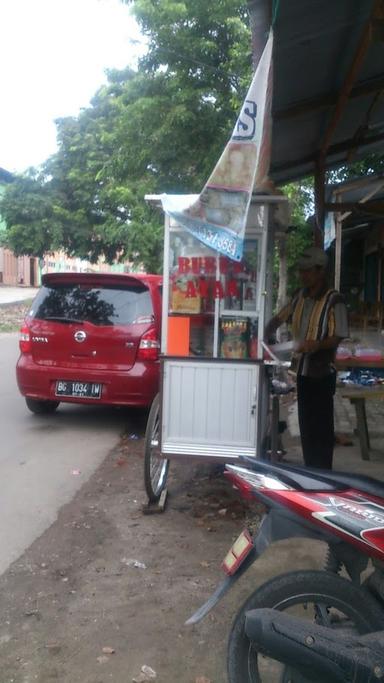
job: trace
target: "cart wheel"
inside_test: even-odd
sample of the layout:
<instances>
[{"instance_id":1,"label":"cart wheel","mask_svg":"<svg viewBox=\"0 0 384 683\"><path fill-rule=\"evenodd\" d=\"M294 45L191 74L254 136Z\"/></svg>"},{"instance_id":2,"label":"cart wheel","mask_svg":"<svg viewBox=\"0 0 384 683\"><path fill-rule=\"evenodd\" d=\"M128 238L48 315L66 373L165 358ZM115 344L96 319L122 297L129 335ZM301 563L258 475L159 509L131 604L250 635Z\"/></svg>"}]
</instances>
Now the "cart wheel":
<instances>
[{"instance_id":1,"label":"cart wheel","mask_svg":"<svg viewBox=\"0 0 384 683\"><path fill-rule=\"evenodd\" d=\"M154 399L151 407L148 419L145 436L144 471L144 479L146 492L150 502L157 502L166 484L169 466L169 460L162 457L160 450L160 399L158 394Z\"/></svg>"}]
</instances>

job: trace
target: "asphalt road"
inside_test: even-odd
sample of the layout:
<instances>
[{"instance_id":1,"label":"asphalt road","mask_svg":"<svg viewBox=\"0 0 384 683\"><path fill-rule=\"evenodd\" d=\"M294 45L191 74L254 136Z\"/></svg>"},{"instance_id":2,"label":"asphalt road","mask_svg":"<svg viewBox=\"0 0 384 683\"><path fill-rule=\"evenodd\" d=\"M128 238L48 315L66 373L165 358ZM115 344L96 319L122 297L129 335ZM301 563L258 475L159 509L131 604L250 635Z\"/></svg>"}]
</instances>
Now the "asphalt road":
<instances>
[{"instance_id":1,"label":"asphalt road","mask_svg":"<svg viewBox=\"0 0 384 683\"><path fill-rule=\"evenodd\" d=\"M56 518L58 510L73 497L75 493L91 475L118 441L127 424L127 411L106 409L99 406L79 406L62 403L55 414L50 416L37 416L30 413L18 391L15 376L15 366L18 355L17 334L0 334L0 540L0 574L4 572L43 531L49 527Z\"/></svg>"}]
</instances>

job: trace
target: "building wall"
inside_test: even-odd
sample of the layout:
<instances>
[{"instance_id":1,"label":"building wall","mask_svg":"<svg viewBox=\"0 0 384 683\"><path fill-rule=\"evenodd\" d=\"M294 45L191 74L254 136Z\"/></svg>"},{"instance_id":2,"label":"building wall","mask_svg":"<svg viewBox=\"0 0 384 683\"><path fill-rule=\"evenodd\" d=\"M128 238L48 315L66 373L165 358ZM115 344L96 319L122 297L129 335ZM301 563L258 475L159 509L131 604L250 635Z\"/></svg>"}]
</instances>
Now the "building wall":
<instances>
[{"instance_id":1,"label":"building wall","mask_svg":"<svg viewBox=\"0 0 384 683\"><path fill-rule=\"evenodd\" d=\"M125 263L110 264L106 263L101 259L96 264L79 258L67 256L64 252L47 253L40 262L41 270L41 274L56 272L106 272L121 273L133 271L132 264L127 262Z\"/></svg>"},{"instance_id":2,"label":"building wall","mask_svg":"<svg viewBox=\"0 0 384 683\"><path fill-rule=\"evenodd\" d=\"M39 266L38 259L34 257L24 256L16 257L13 252L7 249L0 248L0 283L4 285L19 286L17 285L32 286L36 286L40 285Z\"/></svg>"},{"instance_id":3,"label":"building wall","mask_svg":"<svg viewBox=\"0 0 384 683\"><path fill-rule=\"evenodd\" d=\"M0 284L15 286L40 286L41 282L41 276L46 273L55 272L108 272L121 273L133 271L132 265L128 263L108 264L100 260L96 265L79 258L65 256L64 252L58 252L51 254L46 254L44 258L39 260L35 257L23 256L17 257L8 249L0 248Z\"/></svg>"}]
</instances>

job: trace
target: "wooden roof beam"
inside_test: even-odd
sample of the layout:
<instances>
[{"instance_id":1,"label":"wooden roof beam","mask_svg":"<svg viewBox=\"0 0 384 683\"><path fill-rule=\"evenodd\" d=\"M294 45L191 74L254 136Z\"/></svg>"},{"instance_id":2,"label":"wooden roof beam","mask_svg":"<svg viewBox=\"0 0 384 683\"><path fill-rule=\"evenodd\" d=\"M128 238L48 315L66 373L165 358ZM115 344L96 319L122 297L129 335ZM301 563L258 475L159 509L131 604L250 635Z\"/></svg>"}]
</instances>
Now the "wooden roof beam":
<instances>
[{"instance_id":1,"label":"wooden roof beam","mask_svg":"<svg viewBox=\"0 0 384 683\"><path fill-rule=\"evenodd\" d=\"M376 215L380 217L384 216L384 200L380 201L366 203L356 202L325 202L325 210L336 213L342 212L355 213L374 216Z\"/></svg>"},{"instance_id":2,"label":"wooden roof beam","mask_svg":"<svg viewBox=\"0 0 384 683\"><path fill-rule=\"evenodd\" d=\"M314 154L309 154L297 160L284 163L279 166L272 167L271 172L272 176L281 172L303 166L312 165L312 170L308 169L306 173L308 175L313 171L313 167L320 156L316 153ZM351 138L335 144L328 148L327 157L327 167L341 165L344 161L339 159L332 160L328 159L334 155L342 154L346 152L355 145L355 138ZM360 144L360 147L364 146L374 145L380 142L384 142L384 133L381 133L374 136L364 138Z\"/></svg>"},{"instance_id":3,"label":"wooden roof beam","mask_svg":"<svg viewBox=\"0 0 384 683\"><path fill-rule=\"evenodd\" d=\"M373 8L369 19L364 28L361 36L351 65L349 69L337 99L332 116L324 135L319 156L316 162L315 173L315 210L317 229L316 242L320 240L319 235L323 233L324 229L325 210L324 206L325 202L325 172L327 153L336 129L343 114L352 89L355 82L372 39L372 23L377 16L379 11L383 6L384 0L375 0Z\"/></svg>"},{"instance_id":4,"label":"wooden roof beam","mask_svg":"<svg viewBox=\"0 0 384 683\"><path fill-rule=\"evenodd\" d=\"M298 117L310 112L324 109L328 107L335 106L338 98L338 94L334 92L330 92L319 97L296 103L285 109L273 111L273 118L275 121L286 120ZM349 99L361 97L384 90L384 76L380 76L360 83L350 91Z\"/></svg>"},{"instance_id":5,"label":"wooden roof beam","mask_svg":"<svg viewBox=\"0 0 384 683\"><path fill-rule=\"evenodd\" d=\"M384 186L384 180L379 181L372 183L371 181L371 186L368 192L359 200L359 204L364 204L372 199ZM342 202L342 197L345 192L349 191L343 187L335 191L335 195L338 202ZM341 214L339 218L341 222L347 218L350 215L351 211L347 211ZM364 181L370 178L362 178L360 188L364 187Z\"/></svg>"},{"instance_id":6,"label":"wooden roof beam","mask_svg":"<svg viewBox=\"0 0 384 683\"><path fill-rule=\"evenodd\" d=\"M371 15L365 26L357 47L353 60L339 94L334 110L333 115L325 133L320 152L320 165L325 158L337 126L342 116L354 84L372 39L372 23L383 8L384 0L375 0Z\"/></svg>"},{"instance_id":7,"label":"wooden roof beam","mask_svg":"<svg viewBox=\"0 0 384 683\"><path fill-rule=\"evenodd\" d=\"M358 188L362 188L368 185L368 186L377 185L379 190L384 185L383 174L381 173L377 174L368 175L361 177L356 177L351 180L342 182L341 186L334 186L334 193L343 194L351 190Z\"/></svg>"}]
</instances>

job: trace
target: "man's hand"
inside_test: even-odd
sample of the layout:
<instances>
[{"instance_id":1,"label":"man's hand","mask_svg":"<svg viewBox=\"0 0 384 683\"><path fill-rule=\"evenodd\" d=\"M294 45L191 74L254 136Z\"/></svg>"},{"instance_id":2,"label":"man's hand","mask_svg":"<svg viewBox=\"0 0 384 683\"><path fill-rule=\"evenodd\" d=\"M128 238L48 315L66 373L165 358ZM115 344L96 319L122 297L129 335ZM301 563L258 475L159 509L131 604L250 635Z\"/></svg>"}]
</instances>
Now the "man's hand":
<instances>
[{"instance_id":1,"label":"man's hand","mask_svg":"<svg viewBox=\"0 0 384 683\"><path fill-rule=\"evenodd\" d=\"M313 353L319 350L320 350L320 342L316 340L305 340L301 342L298 345L295 349L296 352L301 353Z\"/></svg>"}]
</instances>

